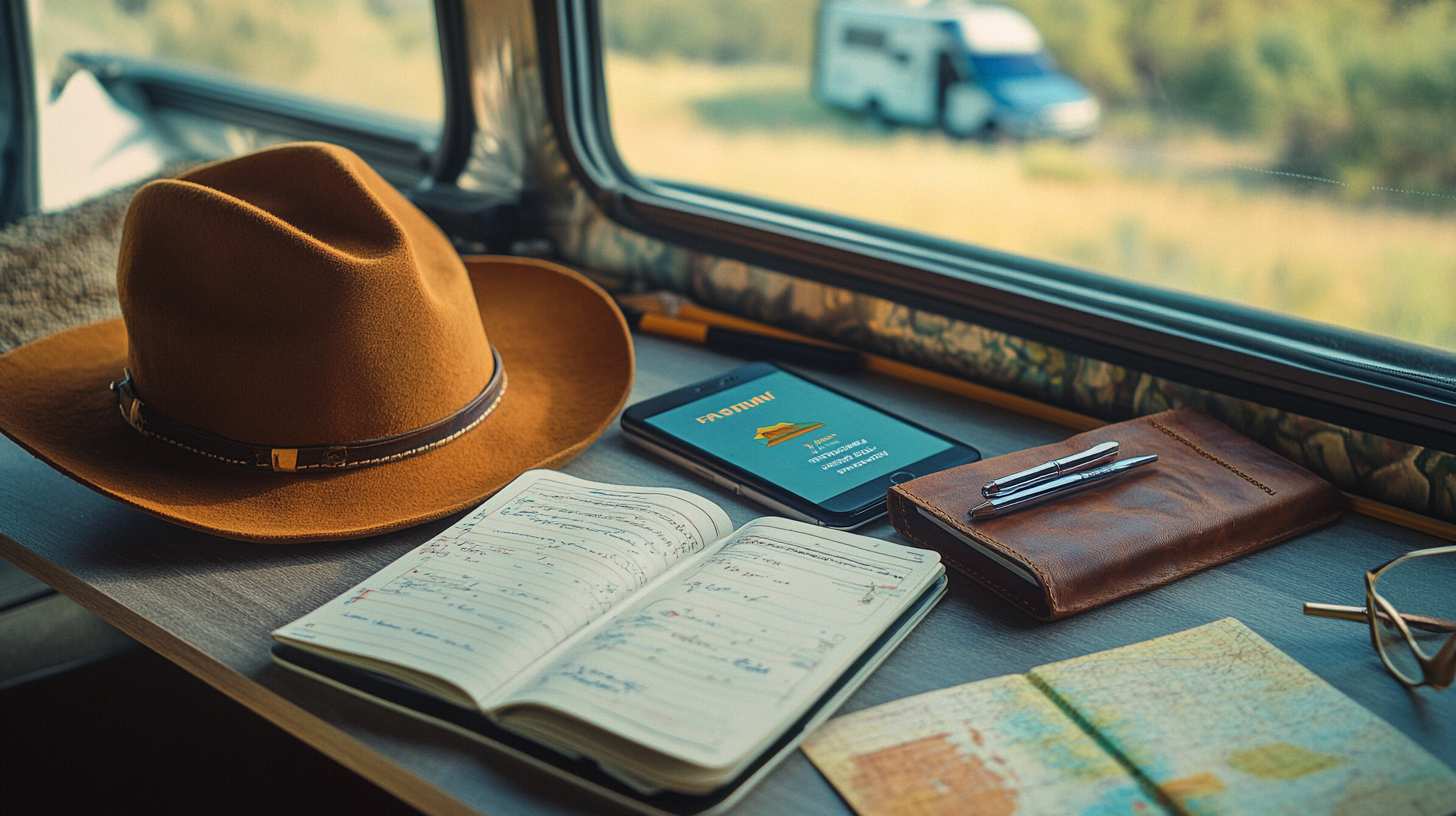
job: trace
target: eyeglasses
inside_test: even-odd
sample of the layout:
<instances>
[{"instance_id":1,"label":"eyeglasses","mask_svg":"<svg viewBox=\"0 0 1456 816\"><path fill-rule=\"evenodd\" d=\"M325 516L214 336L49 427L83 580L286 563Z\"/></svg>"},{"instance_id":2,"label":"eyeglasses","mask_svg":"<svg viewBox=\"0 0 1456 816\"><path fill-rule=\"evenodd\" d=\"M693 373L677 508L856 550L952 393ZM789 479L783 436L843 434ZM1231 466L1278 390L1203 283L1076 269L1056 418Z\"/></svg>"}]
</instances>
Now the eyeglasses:
<instances>
[{"instance_id":1,"label":"eyeglasses","mask_svg":"<svg viewBox=\"0 0 1456 816\"><path fill-rule=\"evenodd\" d=\"M1385 667L1401 682L1409 688L1428 685L1439 691L1456 680L1456 546L1444 546L1411 552L1365 573L1366 604L1364 608L1305 602L1303 614L1369 623L1373 643Z\"/></svg>"}]
</instances>

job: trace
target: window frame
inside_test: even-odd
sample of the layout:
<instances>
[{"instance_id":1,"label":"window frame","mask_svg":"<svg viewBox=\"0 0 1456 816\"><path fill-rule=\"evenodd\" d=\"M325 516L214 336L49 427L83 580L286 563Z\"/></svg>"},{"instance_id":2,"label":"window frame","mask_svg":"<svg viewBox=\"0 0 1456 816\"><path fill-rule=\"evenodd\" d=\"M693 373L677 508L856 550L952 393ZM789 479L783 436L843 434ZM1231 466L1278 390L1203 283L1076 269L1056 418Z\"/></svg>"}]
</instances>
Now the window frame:
<instances>
[{"instance_id":1,"label":"window frame","mask_svg":"<svg viewBox=\"0 0 1456 816\"><path fill-rule=\"evenodd\" d=\"M613 145L608 114L598 0L533 0L549 112L574 175L607 216L623 226L661 240L936 313L1177 382L1413 444L1456 452L1456 356L1436 349L1230 303L1155 288L1053 263L716 190L637 178L624 163Z\"/></svg>"},{"instance_id":2,"label":"window frame","mask_svg":"<svg viewBox=\"0 0 1456 816\"><path fill-rule=\"evenodd\" d=\"M28 8L25 2L13 2L0 9L0 97L0 175L0 225L37 212L39 199L37 124Z\"/></svg>"}]
</instances>

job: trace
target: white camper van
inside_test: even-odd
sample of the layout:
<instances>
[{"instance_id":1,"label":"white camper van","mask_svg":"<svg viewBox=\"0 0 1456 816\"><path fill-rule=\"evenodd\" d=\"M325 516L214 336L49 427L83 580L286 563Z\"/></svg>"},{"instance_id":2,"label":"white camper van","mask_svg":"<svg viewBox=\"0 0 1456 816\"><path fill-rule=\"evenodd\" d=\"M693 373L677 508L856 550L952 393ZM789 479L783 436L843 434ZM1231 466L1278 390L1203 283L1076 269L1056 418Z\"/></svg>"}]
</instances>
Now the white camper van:
<instances>
[{"instance_id":1,"label":"white camper van","mask_svg":"<svg viewBox=\"0 0 1456 816\"><path fill-rule=\"evenodd\" d=\"M1099 103L1086 88L1060 71L1033 24L1023 14L1003 5L942 0L915 3L890 0L825 0L819 13L813 93L824 103L863 112L890 122L929 127L940 126L958 137L989 131L1020 137L1086 138L1096 132L1100 116Z\"/></svg>"}]
</instances>

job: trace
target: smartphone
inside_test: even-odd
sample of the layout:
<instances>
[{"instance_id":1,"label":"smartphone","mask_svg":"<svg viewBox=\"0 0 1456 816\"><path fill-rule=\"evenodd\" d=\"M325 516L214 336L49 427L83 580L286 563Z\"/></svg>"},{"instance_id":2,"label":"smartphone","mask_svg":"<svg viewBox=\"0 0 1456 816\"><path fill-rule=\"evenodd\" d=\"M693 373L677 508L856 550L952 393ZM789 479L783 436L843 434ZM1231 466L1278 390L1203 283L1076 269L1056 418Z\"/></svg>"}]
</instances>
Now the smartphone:
<instances>
[{"instance_id":1,"label":"smartphone","mask_svg":"<svg viewBox=\"0 0 1456 816\"><path fill-rule=\"evenodd\" d=\"M855 527L884 515L889 486L981 458L978 450L830 388L767 363L757 363L628 407L620 422L626 439L729 490L792 518L842 530Z\"/></svg>"}]
</instances>

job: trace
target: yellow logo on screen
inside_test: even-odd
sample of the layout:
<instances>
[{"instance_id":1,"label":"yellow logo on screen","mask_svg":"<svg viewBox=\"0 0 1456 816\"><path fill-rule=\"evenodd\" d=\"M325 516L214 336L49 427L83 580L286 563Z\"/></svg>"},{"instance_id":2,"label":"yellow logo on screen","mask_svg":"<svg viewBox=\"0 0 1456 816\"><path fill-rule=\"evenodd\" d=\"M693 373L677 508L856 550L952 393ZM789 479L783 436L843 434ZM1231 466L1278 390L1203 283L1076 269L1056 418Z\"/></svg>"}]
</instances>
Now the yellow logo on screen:
<instances>
[{"instance_id":1,"label":"yellow logo on screen","mask_svg":"<svg viewBox=\"0 0 1456 816\"><path fill-rule=\"evenodd\" d=\"M792 423L782 422L771 426L758 428L753 440L770 447L822 427L824 423Z\"/></svg>"}]
</instances>

